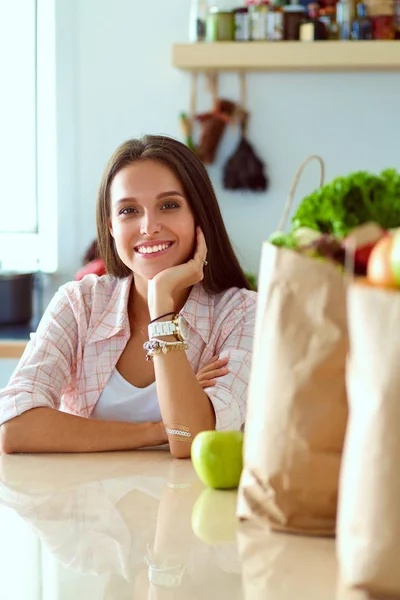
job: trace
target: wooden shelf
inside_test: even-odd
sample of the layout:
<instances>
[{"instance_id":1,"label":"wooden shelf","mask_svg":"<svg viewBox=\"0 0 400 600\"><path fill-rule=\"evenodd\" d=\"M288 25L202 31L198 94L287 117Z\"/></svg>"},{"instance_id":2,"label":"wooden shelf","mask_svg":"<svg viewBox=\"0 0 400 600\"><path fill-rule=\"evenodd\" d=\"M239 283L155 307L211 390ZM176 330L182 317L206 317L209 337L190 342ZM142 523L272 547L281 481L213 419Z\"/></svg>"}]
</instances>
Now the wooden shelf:
<instances>
[{"instance_id":1,"label":"wooden shelf","mask_svg":"<svg viewBox=\"0 0 400 600\"><path fill-rule=\"evenodd\" d=\"M180 69L195 71L232 70L261 71L355 71L400 70L400 41L361 41L357 42L347 41L303 42L229 42L186 44L177 44L173 46L172 55L173 66Z\"/></svg>"}]
</instances>

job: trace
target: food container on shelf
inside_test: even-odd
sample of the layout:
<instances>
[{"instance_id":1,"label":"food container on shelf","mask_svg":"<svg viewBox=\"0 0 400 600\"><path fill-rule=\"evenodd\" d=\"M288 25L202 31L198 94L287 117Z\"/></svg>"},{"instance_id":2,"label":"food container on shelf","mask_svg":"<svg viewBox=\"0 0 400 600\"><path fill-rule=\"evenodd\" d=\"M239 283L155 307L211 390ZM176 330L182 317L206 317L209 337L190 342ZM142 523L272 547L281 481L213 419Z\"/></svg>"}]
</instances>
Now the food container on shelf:
<instances>
[{"instance_id":1,"label":"food container on shelf","mask_svg":"<svg viewBox=\"0 0 400 600\"><path fill-rule=\"evenodd\" d=\"M211 6L208 11L206 27L206 39L208 42L229 41L234 41L235 37L235 16L233 11L222 10L215 6Z\"/></svg>"}]
</instances>

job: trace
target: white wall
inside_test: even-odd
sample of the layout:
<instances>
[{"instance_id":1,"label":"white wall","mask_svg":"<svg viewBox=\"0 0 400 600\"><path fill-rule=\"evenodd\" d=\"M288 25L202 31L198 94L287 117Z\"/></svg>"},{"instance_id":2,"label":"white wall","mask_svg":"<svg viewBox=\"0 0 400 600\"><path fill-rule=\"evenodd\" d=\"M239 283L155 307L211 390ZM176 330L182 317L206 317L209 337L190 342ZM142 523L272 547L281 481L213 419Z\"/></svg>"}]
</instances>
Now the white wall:
<instances>
[{"instance_id":1,"label":"white wall","mask_svg":"<svg viewBox=\"0 0 400 600\"><path fill-rule=\"evenodd\" d=\"M0 389L5 388L8 383L10 379L12 374L16 367L18 363L18 359L0 359Z\"/></svg>"},{"instance_id":2,"label":"white wall","mask_svg":"<svg viewBox=\"0 0 400 600\"><path fill-rule=\"evenodd\" d=\"M59 150L62 154L59 177L64 217L59 217L64 235L61 241L61 278L70 277L79 263L80 257L95 234L94 210L97 185L105 161L118 144L127 138L148 133L160 133L180 137L178 114L189 107L189 76L171 67L171 44L187 41L189 0L153 0L149 2L134 0L58 0L58 46ZM272 181L267 194L233 193L221 189L221 167L236 144L232 131L225 137L217 163L209 171L216 189L228 230L246 268L257 270L262 240L276 228L292 179L299 164L310 153L319 153L325 158L328 179L355 169L379 170L391 166L399 167L399 134L398 99L400 95L400 73L274 74L259 73L248 75L248 107L252 115L248 136L266 163ZM220 95L239 100L239 86L235 74L221 76ZM299 198L313 189L317 181L317 166L310 166L299 188ZM201 82L199 109L210 108L211 100Z\"/></svg>"}]
</instances>

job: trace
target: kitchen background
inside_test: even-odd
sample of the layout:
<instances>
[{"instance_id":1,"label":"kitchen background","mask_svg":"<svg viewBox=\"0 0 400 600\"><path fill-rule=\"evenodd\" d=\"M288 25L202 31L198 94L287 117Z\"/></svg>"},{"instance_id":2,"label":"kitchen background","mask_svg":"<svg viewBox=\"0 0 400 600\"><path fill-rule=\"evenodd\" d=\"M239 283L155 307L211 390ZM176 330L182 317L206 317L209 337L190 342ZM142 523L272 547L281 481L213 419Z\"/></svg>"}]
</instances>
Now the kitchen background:
<instances>
[{"instance_id":1,"label":"kitchen background","mask_svg":"<svg viewBox=\"0 0 400 600\"><path fill-rule=\"evenodd\" d=\"M136 0L60 0L57 4L57 89L59 108L57 119L59 155L59 203L63 206L59 225L60 281L72 277L87 246L95 235L94 212L97 184L105 162L118 143L129 137L150 133L168 134L183 139L179 123L179 113L190 108L190 76L171 66L171 45L188 41L190 0L154 0L149 3ZM398 115L398 99L400 95L400 74L383 72L327 73L260 73L247 74L247 107L250 113L248 135L257 152L266 163L270 181L269 191L259 194L226 191L222 186L222 167L237 143L237 130L228 130L219 149L216 163L209 168L228 230L246 269L257 272L262 241L276 228L293 177L301 161L310 153L320 154L326 162L326 179L357 169L376 171L386 167L398 167L400 123ZM238 77L234 73L221 75L219 85L220 96L240 101ZM312 190L318 182L317 165L311 165L305 174L298 191L298 198ZM197 110L210 110L212 102L204 81L200 80Z\"/></svg>"}]
</instances>

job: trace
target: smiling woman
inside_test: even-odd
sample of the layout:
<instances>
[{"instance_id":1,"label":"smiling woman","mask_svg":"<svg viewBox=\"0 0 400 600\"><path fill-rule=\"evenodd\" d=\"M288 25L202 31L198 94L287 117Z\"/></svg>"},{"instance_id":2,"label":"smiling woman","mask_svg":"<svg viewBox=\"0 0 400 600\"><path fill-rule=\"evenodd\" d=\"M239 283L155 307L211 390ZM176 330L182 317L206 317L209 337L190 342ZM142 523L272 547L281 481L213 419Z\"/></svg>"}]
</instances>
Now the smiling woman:
<instances>
[{"instance_id":1,"label":"smiling woman","mask_svg":"<svg viewBox=\"0 0 400 600\"><path fill-rule=\"evenodd\" d=\"M108 273L104 276L88 275L81 280L64 285L52 300L6 389L0 392L0 437L2 452L86 452L129 449L168 444L174 457L189 457L192 440L200 431L212 429L242 429L245 420L247 388L250 370L256 299L233 251L208 174L199 158L183 144L168 137L148 136L140 140L128 140L117 149L106 166L99 187L97 210L98 245Z\"/></svg>"}]
</instances>

